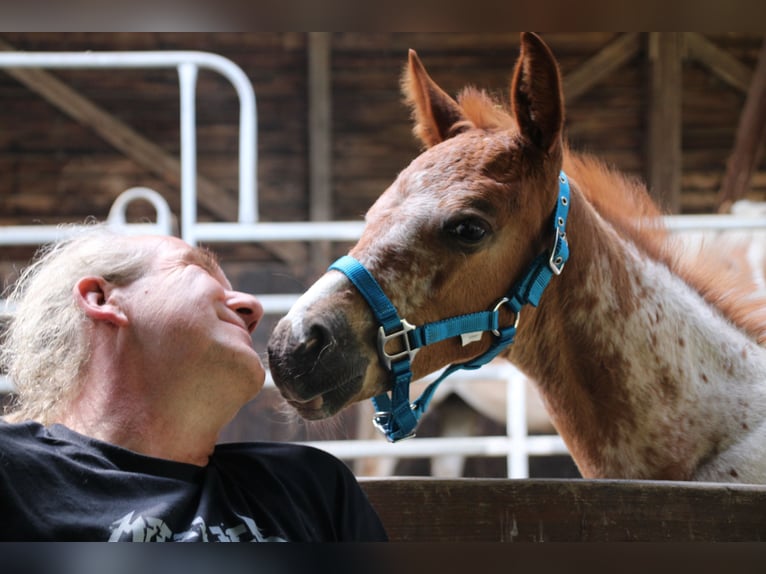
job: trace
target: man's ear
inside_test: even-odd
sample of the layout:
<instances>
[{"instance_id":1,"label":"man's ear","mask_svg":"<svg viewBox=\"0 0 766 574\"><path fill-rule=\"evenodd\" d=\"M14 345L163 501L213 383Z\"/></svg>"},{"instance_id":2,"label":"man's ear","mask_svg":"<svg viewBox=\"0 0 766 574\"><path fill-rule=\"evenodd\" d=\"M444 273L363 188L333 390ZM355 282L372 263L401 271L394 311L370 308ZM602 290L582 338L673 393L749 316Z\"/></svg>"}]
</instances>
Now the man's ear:
<instances>
[{"instance_id":1,"label":"man's ear","mask_svg":"<svg viewBox=\"0 0 766 574\"><path fill-rule=\"evenodd\" d=\"M80 279L75 285L73 294L78 305L84 314L95 321L105 321L118 326L124 326L128 324L128 319L123 310L112 295L114 286L103 278L95 276L88 276Z\"/></svg>"}]
</instances>

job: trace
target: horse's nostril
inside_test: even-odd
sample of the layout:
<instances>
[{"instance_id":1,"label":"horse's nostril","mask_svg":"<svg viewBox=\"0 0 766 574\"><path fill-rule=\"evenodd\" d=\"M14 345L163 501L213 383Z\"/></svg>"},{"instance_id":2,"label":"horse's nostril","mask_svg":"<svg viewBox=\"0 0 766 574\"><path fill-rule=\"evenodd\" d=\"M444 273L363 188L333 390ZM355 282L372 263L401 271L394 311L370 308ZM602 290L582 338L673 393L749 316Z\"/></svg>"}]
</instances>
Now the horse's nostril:
<instances>
[{"instance_id":1,"label":"horse's nostril","mask_svg":"<svg viewBox=\"0 0 766 574\"><path fill-rule=\"evenodd\" d=\"M305 343L304 348L306 355L314 360L318 359L323 352L331 348L334 344L334 339L331 332L326 326L319 324L314 324L309 329L308 336Z\"/></svg>"}]
</instances>

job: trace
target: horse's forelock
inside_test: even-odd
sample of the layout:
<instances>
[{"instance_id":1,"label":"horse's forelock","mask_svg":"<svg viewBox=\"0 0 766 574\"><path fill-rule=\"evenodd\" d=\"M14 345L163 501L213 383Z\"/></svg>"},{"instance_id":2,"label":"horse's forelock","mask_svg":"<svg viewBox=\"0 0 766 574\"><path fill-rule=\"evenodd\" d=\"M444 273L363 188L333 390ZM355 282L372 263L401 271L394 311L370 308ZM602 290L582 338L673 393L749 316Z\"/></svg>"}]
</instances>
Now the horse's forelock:
<instances>
[{"instance_id":1,"label":"horse's forelock","mask_svg":"<svg viewBox=\"0 0 766 574\"><path fill-rule=\"evenodd\" d=\"M461 107L467 120L476 128L488 130L495 129L510 129L516 126L512 116L501 102L493 98L486 91L470 86L463 89L457 100Z\"/></svg>"}]
</instances>

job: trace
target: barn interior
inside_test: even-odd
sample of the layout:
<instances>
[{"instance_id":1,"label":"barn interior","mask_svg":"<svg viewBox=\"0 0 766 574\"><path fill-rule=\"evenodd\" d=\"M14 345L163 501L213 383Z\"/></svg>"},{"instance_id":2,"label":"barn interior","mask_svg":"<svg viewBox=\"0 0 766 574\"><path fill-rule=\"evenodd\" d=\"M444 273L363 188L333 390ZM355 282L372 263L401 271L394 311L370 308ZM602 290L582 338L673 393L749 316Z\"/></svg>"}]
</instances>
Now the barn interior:
<instances>
[{"instance_id":1,"label":"barn interior","mask_svg":"<svg viewBox=\"0 0 766 574\"><path fill-rule=\"evenodd\" d=\"M49 33L5 32L0 35L0 59L3 53L202 52L220 55L238 66L252 85L256 102L257 210L259 223L316 222L361 222L366 210L420 151L398 86L408 49L415 49L434 79L453 96L466 84L484 88L506 101L512 67L518 55L519 33L358 33L336 32L170 33ZM566 102L566 134L572 148L593 153L624 172L643 179L668 214L697 215L727 213L736 200L766 201L766 160L761 152L766 128L766 46L762 33L547 33L543 36L560 62ZM0 65L0 232L19 226L48 226L106 219L114 202L128 188L145 187L157 192L170 208L174 233L184 233L181 215L182 156L178 70L171 67L83 69L5 66ZM201 222L236 222L240 183L241 102L235 89L219 72L202 67L195 82L197 218ZM220 255L223 267L235 288L265 296L301 293L353 244L351 240L204 241ZM351 409L328 422L308 423L287 412L275 390L269 388L243 410L222 435L222 441L257 440L336 441L357 438L368 425L366 405ZM460 420L467 434L489 437L507 435L507 424L482 416L454 392L424 419L419 437L449 435L445 421ZM33 255L39 244L4 240L0 244L0 278L5 289ZM528 456L528 477L578 477L578 471L565 452ZM459 472L464 476L508 476L508 457L467 455ZM399 475L433 474L433 459L421 455L404 458L386 471ZM156 219L155 206L136 200L125 209L128 221L136 223ZM268 335L282 311L270 313L254 337L255 347L264 352ZM12 384L6 380L6 400L12 393Z\"/></svg>"}]
</instances>

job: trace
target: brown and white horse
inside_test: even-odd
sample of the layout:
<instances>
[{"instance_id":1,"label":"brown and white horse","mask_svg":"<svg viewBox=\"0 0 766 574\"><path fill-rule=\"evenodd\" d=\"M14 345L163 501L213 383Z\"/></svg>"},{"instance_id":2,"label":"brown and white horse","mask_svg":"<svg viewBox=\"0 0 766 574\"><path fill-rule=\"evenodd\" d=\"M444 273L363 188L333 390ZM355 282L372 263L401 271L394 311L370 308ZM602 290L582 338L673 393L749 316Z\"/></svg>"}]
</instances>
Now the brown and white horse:
<instances>
[{"instance_id":1,"label":"brown and white horse","mask_svg":"<svg viewBox=\"0 0 766 574\"><path fill-rule=\"evenodd\" d=\"M501 327L517 322L515 341L502 354L536 382L554 423L585 477L766 482L766 305L751 277L727 260L732 248L716 243L691 253L662 228L658 211L642 184L611 170L595 159L569 151L563 138L564 112L560 73L553 54L538 36L525 32L511 85L509 113L484 93L469 87L454 101L429 76L412 50L403 84L414 113L415 131L427 148L397 178L367 213L364 234L350 252L373 276L401 316L414 326L494 308L540 254L547 254L552 242L551 219L557 203L560 171L568 176L571 194L566 233L571 253L564 269L550 280L537 306L527 305L516 315L501 304ZM343 273L331 269L306 292L274 330L269 347L269 363L274 380L287 401L309 420L330 417L348 404L389 391L393 383L375 344L379 326L366 300ZM472 360L492 345L495 335L489 331L478 337L452 337L422 348L410 361L415 380L446 365Z\"/></svg>"}]
</instances>

